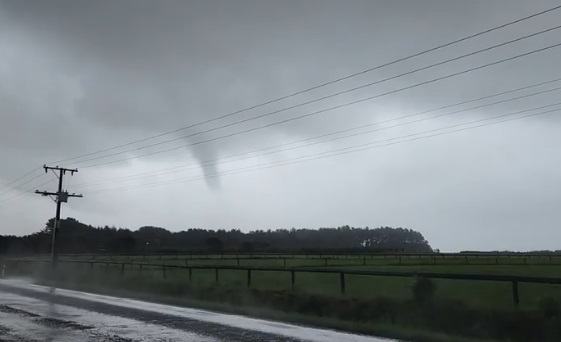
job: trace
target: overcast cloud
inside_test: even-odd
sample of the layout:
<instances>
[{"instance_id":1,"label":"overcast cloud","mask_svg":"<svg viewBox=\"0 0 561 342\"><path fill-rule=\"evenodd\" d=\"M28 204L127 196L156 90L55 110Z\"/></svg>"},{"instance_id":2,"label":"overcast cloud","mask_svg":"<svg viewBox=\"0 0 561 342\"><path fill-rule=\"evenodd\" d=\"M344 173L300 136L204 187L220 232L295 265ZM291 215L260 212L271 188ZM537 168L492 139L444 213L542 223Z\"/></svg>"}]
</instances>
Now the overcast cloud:
<instances>
[{"instance_id":1,"label":"overcast cloud","mask_svg":"<svg viewBox=\"0 0 561 342\"><path fill-rule=\"evenodd\" d=\"M63 214L87 223L135 228L148 224L178 230L194 227L245 230L349 225L356 226L401 226L421 231L434 247L449 251L468 249L561 249L561 111L534 117L322 159L228 175L229 170L240 170L348 147L413 134L560 102L559 90L461 113L297 149L285 145L280 152L232 161L228 156L305 139L324 134L444 106L561 77L561 47L357 104L239 135L147 156L143 154L187 145L317 111L559 43L560 29L477 55L287 111L210 132L205 131L392 76L559 25L561 9L485 35L440 50L269 105L155 139L108 152L121 154L89 161L73 160L60 164L81 169L78 174L65 178L68 191L84 193L84 199L72 199L63 209ZM410 1L309 0L303 1L138 1L44 1L0 0L0 186L46 163L67 159L190 125L305 89L559 5L555 0L470 1L450 0ZM0 191L0 234L26 234L39 230L54 213L54 203L33 193L21 194L55 177L46 174L16 189L10 189L38 175L41 170ZM560 82L377 126L383 127L531 93L561 87ZM190 164L194 167L170 174L103 182L111 179ZM135 151L128 150L174 138L178 140ZM163 185L157 183L178 179L191 180ZM122 159L128 160L95 167L88 166ZM40 189L55 190L54 181Z\"/></svg>"}]
</instances>

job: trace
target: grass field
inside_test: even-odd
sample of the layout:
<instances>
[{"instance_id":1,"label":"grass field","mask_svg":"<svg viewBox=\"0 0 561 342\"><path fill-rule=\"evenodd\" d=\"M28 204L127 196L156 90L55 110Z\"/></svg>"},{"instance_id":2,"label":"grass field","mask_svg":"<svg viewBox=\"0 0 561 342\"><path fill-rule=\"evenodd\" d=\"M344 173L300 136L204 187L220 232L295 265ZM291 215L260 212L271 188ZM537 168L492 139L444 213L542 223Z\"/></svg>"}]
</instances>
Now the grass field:
<instances>
[{"instance_id":1,"label":"grass field","mask_svg":"<svg viewBox=\"0 0 561 342\"><path fill-rule=\"evenodd\" d=\"M246 255L192 255L162 256L96 256L95 261L127 262L160 265L282 267L299 270L295 276L295 289L304 293L340 296L340 280L338 274L327 274L304 272L306 268L321 269L404 271L416 271L471 274L493 274L556 277L561 278L561 256L528 256L505 257L488 256L466 257L461 256L444 258L428 256L415 257L395 256L370 256L338 255L316 256L296 255L276 256L257 256L252 258ZM140 270L138 265L126 265L122 276L120 265L96 264L92 270L88 264L72 265L62 263L62 267L71 268L73 272L84 273L83 277L103 277L107 275L122 277L124 281L163 281L172 286L188 285L201 288L216 286L216 274L214 269L192 269L191 282L186 269L166 268L165 279L161 267L144 267ZM436 294L437 298L461 300L473 306L506 309L513 308L512 289L510 282L434 279L437 289ZM415 280L411 278L353 275L345 275L346 296L358 298L373 298L383 296L398 298L406 298L411 295L411 287ZM561 298L561 285L519 283L520 307L535 307L540 300L545 297ZM291 272L253 271L251 275L251 287L264 290L292 290ZM220 286L238 289L247 287L247 272L239 270L218 270L218 282ZM71 259L93 260L91 256L79 258L75 257Z\"/></svg>"},{"instance_id":2,"label":"grass field","mask_svg":"<svg viewBox=\"0 0 561 342\"><path fill-rule=\"evenodd\" d=\"M192 256L172 256L128 257L124 256L88 257L67 256L62 258L55 272L45 263L19 261L8 265L8 275L29 276L43 283L89 291L105 292L173 303L193 305L193 301L202 302L201 306L226 305L217 309L243 313L264 309L268 317L292 320L295 316L299 322L416 341L462 341L466 340L559 341L561 332L561 285L519 283L520 307L514 310L511 283L494 281L433 279L436 290L430 302L424 304L416 299L412 290L418 279L411 277L398 277L345 274L345 294L341 294L340 273L313 273L314 270L350 271L355 270L390 271L420 271L437 273L494 274L551 277L561 277L561 257L524 258L466 257L435 259L431 257L373 257L337 256L308 257L304 255L272 257ZM277 271L251 270L251 283L248 289L248 270L238 269L214 269L222 266L259 267L277 267ZM162 265L192 266L190 276L187 268L162 267ZM295 275L294 289L291 277L292 269ZM208 266L201 270L195 266ZM461 336L457 340L450 336ZM78 263L70 261L80 259Z\"/></svg>"}]
</instances>

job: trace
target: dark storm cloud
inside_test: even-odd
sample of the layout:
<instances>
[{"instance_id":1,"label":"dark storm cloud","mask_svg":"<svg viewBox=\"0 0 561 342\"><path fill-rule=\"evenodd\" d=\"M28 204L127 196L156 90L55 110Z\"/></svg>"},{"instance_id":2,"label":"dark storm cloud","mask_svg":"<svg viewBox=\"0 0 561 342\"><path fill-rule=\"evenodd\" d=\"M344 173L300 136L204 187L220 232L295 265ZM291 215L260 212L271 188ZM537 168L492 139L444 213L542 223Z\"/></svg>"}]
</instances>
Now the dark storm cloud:
<instances>
[{"instance_id":1,"label":"dark storm cloud","mask_svg":"<svg viewBox=\"0 0 561 342\"><path fill-rule=\"evenodd\" d=\"M402 53L421 49L443 39L432 35L422 36L422 31L433 32L436 25L447 27L453 25L460 31L462 26L471 29L485 14L478 11L479 2L435 2L435 7L400 1L384 6L371 1L355 2L352 7L336 2L323 6L318 2L278 2L266 4L261 2L166 1L164 5L149 1L135 1L133 7L125 1L76 2L72 1L7 1L3 5L13 24L32 40L32 45L42 41L40 51L48 65L38 65L39 71L50 68L50 63L58 64L56 72L65 75L78 84L81 94L74 105L74 120L79 128L85 121L104 129L113 129L121 134L118 140L127 140L123 133L135 130L157 132L183 124L188 124L231 111L305 87L348 71L361 70L355 66L371 66L398 56ZM330 120L306 121L297 122L299 127L330 125ZM403 32L421 32L420 39L404 40ZM431 93L449 88L427 87ZM390 24L397 20L401 22L400 28ZM384 71L369 76L384 76ZM443 36L458 36L444 32ZM464 13L461 17L449 14ZM434 62L434 55L426 59ZM394 67L391 73L400 72ZM372 94L372 88L364 91Z\"/></svg>"},{"instance_id":2,"label":"dark storm cloud","mask_svg":"<svg viewBox=\"0 0 561 342\"><path fill-rule=\"evenodd\" d=\"M386 62L556 5L556 1L517 1L507 2L471 1L276 1L15 1L0 1L0 107L3 123L0 127L1 152L14 167L0 169L0 179L9 180L34 166L90 152L198 122L256 104ZM158 163L175 162L192 157L201 162L232 154L436 107L561 76L558 66L559 50L544 53L321 115L211 143L196 145L173 154L165 154L142 159ZM444 75L558 42L558 30L527 41L301 108L245 124L184 139L187 144L328 107ZM240 114L219 122L227 123L384 78L556 25L560 14L549 14L537 19L430 54L257 110ZM471 119L546 104L559 98L556 93L512 103L468 114ZM457 146L446 146L410 155L405 160L408 165L418 166L443 154L454 155ZM428 168L424 180L430 184L457 180L434 166ZM534 133L530 146L515 149L515 153L528 154L541 146L540 133ZM394 132L381 132L362 139L381 139L408 133L407 129L398 129ZM200 132L216 126L218 122L177 133L173 137ZM407 193L406 175L394 180L397 193ZM220 165L212 163L202 170L208 177L220 171ZM403 159L388 154L387 165L400 164ZM207 177L207 184L213 188L219 188L219 179ZM558 124L555 115L535 120ZM520 137L526 134L522 126L515 126ZM425 123L420 129L434 129L433 123ZM494 165L492 174L498 174L502 166ZM531 168L517 170L521 176L527 174ZM143 150L119 156L131 157ZM441 123L454 123L455 118Z\"/></svg>"}]
</instances>

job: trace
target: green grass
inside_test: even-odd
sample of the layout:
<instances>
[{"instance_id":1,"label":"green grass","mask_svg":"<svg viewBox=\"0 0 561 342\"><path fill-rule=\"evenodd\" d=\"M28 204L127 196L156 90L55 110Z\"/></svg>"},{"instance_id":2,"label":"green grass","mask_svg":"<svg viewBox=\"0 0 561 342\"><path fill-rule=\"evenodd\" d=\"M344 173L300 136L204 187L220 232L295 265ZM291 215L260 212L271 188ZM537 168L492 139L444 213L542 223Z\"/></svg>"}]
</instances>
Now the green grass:
<instances>
[{"instance_id":1,"label":"green grass","mask_svg":"<svg viewBox=\"0 0 561 342\"><path fill-rule=\"evenodd\" d=\"M112 261L125 261L158 265L225 266L276 267L298 268L305 272L307 267L335 268L352 270L415 271L450 273L491 274L561 277L561 256L535 256L497 257L493 256L465 257L401 256L347 256L343 255L315 256L295 255L248 258L245 254L236 259L231 255L190 256L186 255L168 256L131 257L113 256ZM434 280L438 288L438 296L442 299L464 300L473 306L506 309L510 309L513 305L511 283L504 282L454 280ZM374 298L380 296L403 298L407 295L414 280L410 278L346 275L346 296L360 298ZM339 275L335 274L325 274L297 272L295 288L300 291L319 294L340 295ZM519 283L520 305L524 307L534 307L541 298L561 296L561 286L556 285ZM252 271L251 286L258 289L291 289L290 272L279 272ZM215 271L194 269L191 284L186 270L168 269L166 272L167 280L197 287L206 287L215 285ZM238 289L247 287L247 275L245 271L221 270L219 274L219 284ZM162 277L162 270L157 268L150 271L144 268L143 272L152 272L154 277ZM126 269L126 274L137 271Z\"/></svg>"},{"instance_id":2,"label":"green grass","mask_svg":"<svg viewBox=\"0 0 561 342\"><path fill-rule=\"evenodd\" d=\"M12 275L28 275L47 283L52 281L59 286L92 291L124 291L135 296L145 296L161 302L175 297L174 305L180 300L189 305L190 301L195 301L211 307L219 303L239 313L253 312L257 309L269 312L267 317L346 330L421 341L452 341L451 335L459 335L480 340L491 337L506 340L519 333L516 329L528 329L520 332L537 337L542 329L556 337L546 341L557 341L561 334L547 324L561 326L561 316L548 323L543 317L537 302L544 298L561 298L561 286L520 284L521 308L513 311L510 284L486 281L434 280L436 291L433 304L426 306L413 303L411 289L416 279L406 278L350 275L346 275L346 295L340 294L339 275L305 272L297 272L295 292L291 288L290 272L251 271L251 288L247 289L247 271L235 270L220 270L217 284L215 269L192 269L192 280L186 269L167 268L164 273L161 266L150 266L126 265L123 269L120 265L60 263L56 272L52 272L45 264L20 263L12 265L8 272ZM485 272L490 273L508 273L512 268L533 275L559 271L558 266L529 265L525 266L497 265L469 265L465 266L435 265L402 265L397 268L442 272L449 271L469 273ZM393 270L396 266L348 266L349 270L359 268ZM513 329L514 333L505 334L494 330L493 323L502 329ZM519 341L529 340L521 337Z\"/></svg>"},{"instance_id":3,"label":"green grass","mask_svg":"<svg viewBox=\"0 0 561 342\"><path fill-rule=\"evenodd\" d=\"M470 306L486 308L511 309L513 305L511 284L507 282L433 279L438 289L437 296L443 300L459 300L467 302ZM408 271L418 271L452 273L493 274L561 277L561 266L556 264L542 265L475 265L473 260L470 264L453 265L449 264L419 265L336 266L337 269L359 270ZM346 288L346 296L361 299L375 298L382 296L399 299L407 298L414 278L352 275L347 274L345 278ZM325 268L324 260L317 258L312 259L287 259L287 268L298 267L299 272L295 272L295 290L305 293L336 296L340 295L340 282L338 274L329 274L305 272L307 266L320 267ZM194 288L205 288L217 285L214 269L192 269L192 277L190 281L187 269L166 268L165 281L176 286L190 286ZM524 308L534 308L543 297L561 297L561 285L533 284L519 283L520 306ZM292 290L290 272L251 271L251 288L265 290ZM107 269L104 264L95 264L93 271L88 264L78 264L60 263L61 267L77 272L93 273L97 276L113 275L121 277L121 266L111 264ZM242 270L219 270L218 284L233 289L247 289L247 272ZM141 271L138 265L125 265L123 278L164 280L162 268L144 266ZM283 259L267 259L240 259L240 266L269 267L283 267ZM222 265L237 266L237 260L223 260L218 257L214 259L188 259L189 265L218 266ZM147 258L144 263L175 265L185 265L185 259L184 260ZM341 259L329 260L344 263L360 258Z\"/></svg>"}]
</instances>

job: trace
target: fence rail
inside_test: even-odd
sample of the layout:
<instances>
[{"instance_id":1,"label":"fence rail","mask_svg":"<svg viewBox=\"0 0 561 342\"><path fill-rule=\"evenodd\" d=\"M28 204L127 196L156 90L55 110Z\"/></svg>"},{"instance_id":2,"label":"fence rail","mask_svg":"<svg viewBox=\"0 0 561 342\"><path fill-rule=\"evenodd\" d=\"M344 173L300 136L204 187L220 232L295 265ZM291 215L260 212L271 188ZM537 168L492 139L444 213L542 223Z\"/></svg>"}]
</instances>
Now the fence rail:
<instances>
[{"instance_id":1,"label":"fence rail","mask_svg":"<svg viewBox=\"0 0 561 342\"><path fill-rule=\"evenodd\" d=\"M221 252L213 253L207 251L203 252L180 252L158 253L74 253L59 254L62 257L79 257L83 258L114 257L134 258L139 257L145 258L164 257L199 258L240 258L244 257L255 258L326 258L326 257L343 259L368 257L371 258L395 258L399 257L408 258L421 258L425 257L448 258L462 258L466 257L473 258L532 258L561 258L561 253L554 252L546 253L498 253L488 252L474 253L470 252L462 253L385 253L363 252L350 253L344 252L292 252L288 253L248 252ZM29 257L33 258L42 257L49 257L50 254L39 255L34 253L33 255L19 255L14 257Z\"/></svg>"},{"instance_id":2,"label":"fence rail","mask_svg":"<svg viewBox=\"0 0 561 342\"><path fill-rule=\"evenodd\" d=\"M60 263L79 264L87 264L93 269L95 264L104 265L108 271L110 265L116 265L120 267L120 274L125 275L125 266L138 267L139 272L146 268L152 268L161 269L163 280L167 277L166 271L169 269L181 269L187 271L189 276L189 281L193 281L193 269L206 270L214 270L215 276L215 283L219 284L220 274L220 270L232 270L245 271L247 274L247 287L251 287L252 281L252 273L259 272L281 272L290 273L291 277L291 284L293 291L296 284L296 277L297 273L312 273L335 274L339 274L339 285L341 294L346 294L346 275L389 277L420 277L432 279L440 279L474 281L483 281L504 282L511 283L512 287L512 298L514 306L518 307L520 300L520 296L518 287L519 283L546 284L561 285L561 278L494 274L470 274L412 271L395 271L361 270L313 268L306 268L266 267L244 266L233 266L223 265L219 266L207 265L193 265L189 266L162 264L154 264L127 262L92 260L59 260ZM16 259L12 260L4 260L8 264L13 263L12 267L17 267L17 263L22 262L27 263L40 262L47 263L50 261L41 259L35 260Z\"/></svg>"},{"instance_id":3,"label":"fence rail","mask_svg":"<svg viewBox=\"0 0 561 342\"><path fill-rule=\"evenodd\" d=\"M127 261L140 260L145 261L149 260L156 261L183 261L186 267L194 263L207 261L235 262L236 266L241 266L249 261L268 260L276 260L285 267L290 264L294 266L295 261L309 260L313 265L298 265L302 267L319 266L329 267L340 266L376 266L384 263L390 265L514 265L561 265L561 255L547 254L467 254L463 253L437 254L431 254L312 254L308 255L302 254L178 254L68 254L59 255L61 259L72 260L94 260ZM20 257L20 259L30 259L35 260L39 258L51 259L49 255L37 255L29 257Z\"/></svg>"}]
</instances>

